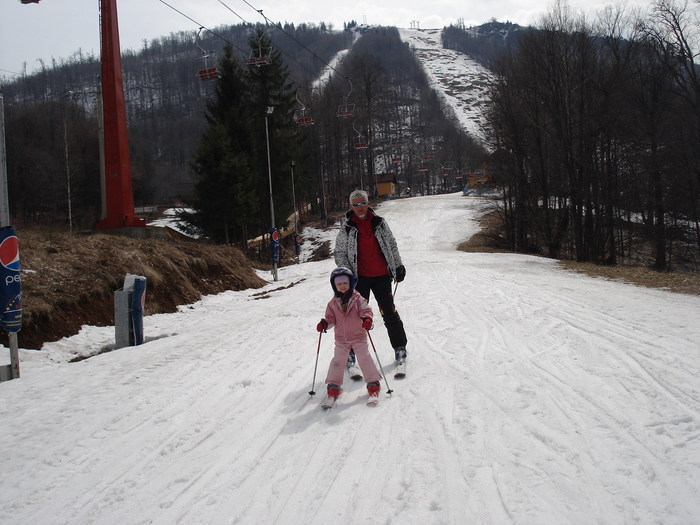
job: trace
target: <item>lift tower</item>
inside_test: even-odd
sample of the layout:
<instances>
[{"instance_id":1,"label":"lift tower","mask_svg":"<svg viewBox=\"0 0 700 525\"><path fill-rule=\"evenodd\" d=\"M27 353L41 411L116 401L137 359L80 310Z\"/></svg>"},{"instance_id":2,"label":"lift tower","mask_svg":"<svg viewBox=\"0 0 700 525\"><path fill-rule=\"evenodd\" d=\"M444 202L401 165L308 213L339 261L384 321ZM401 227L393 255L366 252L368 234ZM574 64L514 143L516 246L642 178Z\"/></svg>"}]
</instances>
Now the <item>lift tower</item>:
<instances>
[{"instance_id":1,"label":"lift tower","mask_svg":"<svg viewBox=\"0 0 700 525\"><path fill-rule=\"evenodd\" d=\"M100 0L101 60L101 76L104 140L104 169L102 189L102 219L97 225L97 229L111 229L129 227L145 227L145 222L135 216L134 207L131 170L129 154L119 37L116 0Z\"/></svg>"}]
</instances>

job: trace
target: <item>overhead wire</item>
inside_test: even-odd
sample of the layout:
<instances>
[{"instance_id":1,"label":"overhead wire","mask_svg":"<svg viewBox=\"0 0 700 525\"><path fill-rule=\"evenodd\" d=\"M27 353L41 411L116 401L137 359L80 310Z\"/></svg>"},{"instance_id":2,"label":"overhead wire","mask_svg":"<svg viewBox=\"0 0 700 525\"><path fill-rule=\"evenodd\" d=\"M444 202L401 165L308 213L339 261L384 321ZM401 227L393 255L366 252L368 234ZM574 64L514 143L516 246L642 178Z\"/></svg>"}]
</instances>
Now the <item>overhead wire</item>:
<instances>
[{"instance_id":1,"label":"overhead wire","mask_svg":"<svg viewBox=\"0 0 700 525\"><path fill-rule=\"evenodd\" d=\"M224 36L211 29L200 23L194 19L173 6L164 0L158 0L165 5L178 13L182 16L195 23L199 27L204 29L213 35L222 40L243 53L246 53L246 51L236 45Z\"/></svg>"},{"instance_id":2,"label":"overhead wire","mask_svg":"<svg viewBox=\"0 0 700 525\"><path fill-rule=\"evenodd\" d=\"M158 0L182 16L193 22L213 35L219 38L234 47L243 54L247 54L249 52L239 47L234 44L224 36L216 32L201 24L196 20L170 4L164 0ZM253 26L253 25L224 3L219 0L220 3L239 18L246 24ZM285 53L289 58L295 61L301 66L295 58ZM294 84L301 86L301 83L293 80Z\"/></svg>"},{"instance_id":3,"label":"overhead wire","mask_svg":"<svg viewBox=\"0 0 700 525\"><path fill-rule=\"evenodd\" d=\"M264 15L263 11L256 8L246 0L242 0L246 4L261 15L265 19L266 23L271 23L275 27L279 29L291 39L301 47L324 64L330 69L335 72L347 79L348 78L340 73L337 69L317 55L314 51L311 50L292 35L285 30L279 22L276 24L265 15ZM218 0L219 2L223 4L222 0Z\"/></svg>"},{"instance_id":4,"label":"overhead wire","mask_svg":"<svg viewBox=\"0 0 700 525\"><path fill-rule=\"evenodd\" d=\"M324 61L314 52L310 50L285 30L280 23L276 24L265 16L262 10L255 9L252 5L247 2L245 3L262 16L266 24L278 29L288 36L303 48L315 57L327 65L329 65ZM221 0L216 0L222 5L247 24L251 24L249 22L224 2ZM297 63L302 68L304 67L297 58L280 49L280 53L289 58L288 59ZM302 87L302 83L293 80L294 83L300 87Z\"/></svg>"}]
</instances>

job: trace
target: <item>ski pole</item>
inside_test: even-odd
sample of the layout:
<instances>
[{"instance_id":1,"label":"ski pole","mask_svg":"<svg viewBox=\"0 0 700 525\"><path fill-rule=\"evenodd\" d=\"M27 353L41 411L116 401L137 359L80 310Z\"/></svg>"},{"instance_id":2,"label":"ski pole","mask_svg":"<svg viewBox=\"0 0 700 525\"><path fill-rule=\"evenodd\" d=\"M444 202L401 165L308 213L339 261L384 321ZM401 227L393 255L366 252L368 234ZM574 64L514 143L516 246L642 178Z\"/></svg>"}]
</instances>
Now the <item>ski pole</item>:
<instances>
[{"instance_id":1,"label":"ski pole","mask_svg":"<svg viewBox=\"0 0 700 525\"><path fill-rule=\"evenodd\" d=\"M385 380L386 385L387 389L387 394L392 394L393 390L389 387L388 381L384 372L374 344L370 334L368 330L367 333L374 352L375 353L375 357L379 366L382 375Z\"/></svg>"},{"instance_id":2,"label":"ski pole","mask_svg":"<svg viewBox=\"0 0 700 525\"><path fill-rule=\"evenodd\" d=\"M323 332L319 332L319 337L316 357L313 377L312 384L312 388L308 393L312 396L316 394L314 390L315 380L317 369L318 360L320 349L321 339Z\"/></svg>"},{"instance_id":3,"label":"ski pole","mask_svg":"<svg viewBox=\"0 0 700 525\"><path fill-rule=\"evenodd\" d=\"M392 298L394 298L396 294L396 291L398 286L398 282L396 282L394 288L392 295Z\"/></svg>"}]
</instances>

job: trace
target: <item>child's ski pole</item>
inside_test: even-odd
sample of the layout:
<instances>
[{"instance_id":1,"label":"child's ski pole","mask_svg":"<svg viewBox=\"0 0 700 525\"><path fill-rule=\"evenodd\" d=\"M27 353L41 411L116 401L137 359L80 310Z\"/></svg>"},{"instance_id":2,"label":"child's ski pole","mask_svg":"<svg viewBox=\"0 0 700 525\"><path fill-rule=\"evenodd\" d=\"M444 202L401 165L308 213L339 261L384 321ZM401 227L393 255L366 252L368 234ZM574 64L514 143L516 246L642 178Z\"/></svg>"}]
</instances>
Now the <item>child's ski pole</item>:
<instances>
[{"instance_id":1,"label":"child's ski pole","mask_svg":"<svg viewBox=\"0 0 700 525\"><path fill-rule=\"evenodd\" d=\"M392 295L392 298L395 297L397 288L398 286L398 282L396 282L394 288Z\"/></svg>"},{"instance_id":2,"label":"child's ski pole","mask_svg":"<svg viewBox=\"0 0 700 525\"><path fill-rule=\"evenodd\" d=\"M374 344L370 334L368 330L367 333L374 352L375 353L375 357L379 366L382 375L385 380L386 385L387 389L387 394L392 394L393 390L389 387L388 381L384 372Z\"/></svg>"},{"instance_id":3,"label":"child's ski pole","mask_svg":"<svg viewBox=\"0 0 700 525\"><path fill-rule=\"evenodd\" d=\"M312 388L308 393L312 396L316 394L314 390L315 380L317 369L318 360L320 349L321 339L323 332L319 332L319 337L316 357L314 371L312 384Z\"/></svg>"}]
</instances>

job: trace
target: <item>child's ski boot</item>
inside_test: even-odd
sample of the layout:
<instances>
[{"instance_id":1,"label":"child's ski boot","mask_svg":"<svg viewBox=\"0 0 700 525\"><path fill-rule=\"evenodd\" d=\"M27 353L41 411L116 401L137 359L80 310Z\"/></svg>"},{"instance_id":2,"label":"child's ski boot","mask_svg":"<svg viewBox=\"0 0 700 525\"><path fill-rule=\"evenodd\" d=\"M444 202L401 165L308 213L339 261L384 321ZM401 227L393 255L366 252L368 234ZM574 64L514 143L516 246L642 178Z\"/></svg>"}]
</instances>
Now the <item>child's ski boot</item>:
<instances>
[{"instance_id":1,"label":"child's ski boot","mask_svg":"<svg viewBox=\"0 0 700 525\"><path fill-rule=\"evenodd\" d=\"M321 406L325 409L329 409L333 407L342 391L342 388L338 385L330 383L327 386L327 395L324 400Z\"/></svg>"},{"instance_id":2,"label":"child's ski boot","mask_svg":"<svg viewBox=\"0 0 700 525\"><path fill-rule=\"evenodd\" d=\"M369 396L367 403L367 405L372 406L376 406L379 402L379 397L378 397L380 389L380 382L370 382L366 384Z\"/></svg>"}]
</instances>

